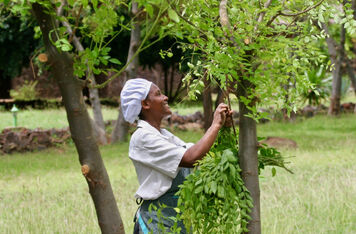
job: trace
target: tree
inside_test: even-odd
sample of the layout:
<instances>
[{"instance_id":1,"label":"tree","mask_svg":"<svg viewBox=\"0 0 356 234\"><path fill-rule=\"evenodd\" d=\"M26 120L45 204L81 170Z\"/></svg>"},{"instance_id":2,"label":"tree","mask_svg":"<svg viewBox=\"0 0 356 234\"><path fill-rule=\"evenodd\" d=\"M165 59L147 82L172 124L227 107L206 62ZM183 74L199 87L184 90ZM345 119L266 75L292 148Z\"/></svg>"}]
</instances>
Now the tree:
<instances>
[{"instance_id":1,"label":"tree","mask_svg":"<svg viewBox=\"0 0 356 234\"><path fill-rule=\"evenodd\" d=\"M252 218L247 227L250 233L260 233L260 194L258 178L257 142L256 123L263 115L258 113L257 108L261 103L265 104L274 103L281 107L286 108L289 112L293 110L302 91L311 87L303 73L313 63L317 64L322 61L316 48L310 42L314 36L321 37L309 20L319 19L313 16L324 9L319 7L325 1L270 1L225 1L172 1L169 13L171 18L175 23L174 35L178 38L184 37L189 43L182 43L183 49L190 49L203 55L199 61L190 65L191 70L185 78L193 93L204 77L204 71L208 71L207 76L210 80L215 80L225 89L233 90L239 101L239 161L242 172L242 178L254 201L254 206L250 214ZM279 87L291 82L296 83L296 88L289 91L287 102L280 106L279 100L285 100L286 90ZM193 75L200 79L192 79Z\"/></svg>"},{"instance_id":2,"label":"tree","mask_svg":"<svg viewBox=\"0 0 356 234\"><path fill-rule=\"evenodd\" d=\"M81 1L68 1L68 4L61 4L57 1L33 1L29 2L1 0L0 5L8 8L15 14L19 14L23 16L28 16L31 10L40 26L42 37L48 57L48 63L51 67L54 78L60 88L69 124L71 134L79 156L82 172L86 179L96 209L99 225L103 233L124 233L124 227L115 200L107 173L102 160L98 146L95 141L93 128L83 98L82 91L84 87L97 88L102 87L121 74L137 55L141 51L157 41L142 46L147 39L154 31L160 19L166 19L163 15L168 6L157 1L153 4L143 1L144 11L148 13L145 22L151 27L146 27L145 36L142 43L130 61L118 70L109 67L109 70L117 71L116 75L99 85L92 85L89 78L90 70L95 74L103 73L107 74L107 65L120 64L119 60L109 55L110 48L109 43L125 29L129 28L130 23L126 26L116 12L116 7L127 6L125 2L106 0L89 2L85 0ZM77 39L75 30L82 36L91 40L91 47L76 52L72 51L73 45ZM114 32L113 28L119 22L121 28L118 32ZM65 23L63 27L59 27L59 22ZM160 36L164 36L164 31L160 30ZM71 27L65 27L66 21ZM159 12L154 14L154 9Z\"/></svg>"},{"instance_id":3,"label":"tree","mask_svg":"<svg viewBox=\"0 0 356 234\"><path fill-rule=\"evenodd\" d=\"M88 183L89 189L96 208L100 227L103 233L124 233L123 223L119 214L108 176L105 168L97 145L94 138L89 116L84 103L82 93L82 89L84 86L84 81L81 81L74 77L73 64L73 60L69 53L60 51L53 45L52 41L56 42L61 39L56 35L58 29L58 25L53 13L54 7L48 1L45 6L38 3L32 3L32 9L36 18L40 25L46 50L49 56L49 60L52 66L54 76L60 88L64 103L70 128L71 134L79 154L79 159L82 166L82 171ZM51 15L46 12L53 12Z\"/></svg>"},{"instance_id":4,"label":"tree","mask_svg":"<svg viewBox=\"0 0 356 234\"><path fill-rule=\"evenodd\" d=\"M132 78L135 78L137 74L137 70L139 65L138 60L138 56L134 57L139 47L140 43L141 36L140 23L137 21L133 21L132 24L130 43L127 59L128 66L125 71L125 81ZM123 116L121 105L120 104L118 117L111 137L111 143L121 142L123 141L127 141L129 126L128 122L126 122ZM137 2L132 1L132 18L138 17L139 11Z\"/></svg>"},{"instance_id":5,"label":"tree","mask_svg":"<svg viewBox=\"0 0 356 234\"><path fill-rule=\"evenodd\" d=\"M352 69L348 53L349 55L348 47L345 47L346 43L349 39L351 34L355 34L356 30L355 31L356 24L354 12L351 1L347 0L332 2L328 6L328 11L319 17L323 18L319 24L315 23L326 35L325 39L327 46L331 64L332 78L332 90L330 98L330 104L328 114L331 115L335 115L339 114L340 110L341 87L342 79L342 75L347 72L352 84L356 84L356 81Z\"/></svg>"}]
</instances>

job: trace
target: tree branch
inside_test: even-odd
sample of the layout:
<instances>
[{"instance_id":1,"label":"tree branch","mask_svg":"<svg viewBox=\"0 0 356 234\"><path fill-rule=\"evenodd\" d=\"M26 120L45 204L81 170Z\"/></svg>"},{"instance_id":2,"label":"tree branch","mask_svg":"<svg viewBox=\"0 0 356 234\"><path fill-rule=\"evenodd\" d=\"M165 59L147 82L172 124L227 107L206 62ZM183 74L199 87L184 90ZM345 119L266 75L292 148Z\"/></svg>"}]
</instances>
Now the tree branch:
<instances>
[{"instance_id":1,"label":"tree branch","mask_svg":"<svg viewBox=\"0 0 356 234\"><path fill-rule=\"evenodd\" d=\"M261 12L260 12L259 16L257 20L258 24L255 25L254 30L256 33L259 22L260 23L261 23L266 13L266 10L270 5L272 1L273 0L269 0L264 4L264 8L265 10Z\"/></svg>"},{"instance_id":2,"label":"tree branch","mask_svg":"<svg viewBox=\"0 0 356 234\"><path fill-rule=\"evenodd\" d=\"M221 23L222 27L226 27L230 33L232 35L231 25L229 21L227 10L227 0L222 0L220 3L219 7L220 25ZM235 41L235 38L232 36L230 36L229 40L232 42L235 47L238 47ZM225 36L227 37L226 33L225 31Z\"/></svg>"},{"instance_id":3,"label":"tree branch","mask_svg":"<svg viewBox=\"0 0 356 234\"><path fill-rule=\"evenodd\" d=\"M231 26L228 18L227 9L227 0L222 0L220 3L219 8L220 22L223 27L227 27L230 31Z\"/></svg>"},{"instance_id":4,"label":"tree branch","mask_svg":"<svg viewBox=\"0 0 356 234\"><path fill-rule=\"evenodd\" d=\"M146 34L136 52L135 52L130 60L126 62L126 64L115 74L100 85L89 86L89 88L101 88L103 87L114 79L118 77L122 72L126 70L126 69L129 65L135 58L143 49L148 47L143 47L143 46L151 35L152 35L153 30L156 26L157 25L162 13L166 11L168 9L163 9L162 6L159 10L159 11L156 18L151 27Z\"/></svg>"},{"instance_id":5,"label":"tree branch","mask_svg":"<svg viewBox=\"0 0 356 234\"><path fill-rule=\"evenodd\" d=\"M169 0L169 4L174 12L183 20L190 25L196 29L203 35L204 35L205 40L206 39L208 38L207 34L191 22L186 18L180 14L180 13L176 8L172 6L171 2Z\"/></svg>"},{"instance_id":6,"label":"tree branch","mask_svg":"<svg viewBox=\"0 0 356 234\"><path fill-rule=\"evenodd\" d=\"M60 5L57 9L57 14L58 16L62 16L63 15L63 11L66 4L66 1L64 0L62 0Z\"/></svg>"},{"instance_id":7,"label":"tree branch","mask_svg":"<svg viewBox=\"0 0 356 234\"><path fill-rule=\"evenodd\" d=\"M312 6L311 6L300 12L294 13L285 13L281 11L278 11L276 15L275 15L268 21L266 25L268 26L271 25L274 20L279 16L295 17L308 12L309 11L317 7L323 3L324 1L325 0L320 0L318 3Z\"/></svg>"}]
</instances>

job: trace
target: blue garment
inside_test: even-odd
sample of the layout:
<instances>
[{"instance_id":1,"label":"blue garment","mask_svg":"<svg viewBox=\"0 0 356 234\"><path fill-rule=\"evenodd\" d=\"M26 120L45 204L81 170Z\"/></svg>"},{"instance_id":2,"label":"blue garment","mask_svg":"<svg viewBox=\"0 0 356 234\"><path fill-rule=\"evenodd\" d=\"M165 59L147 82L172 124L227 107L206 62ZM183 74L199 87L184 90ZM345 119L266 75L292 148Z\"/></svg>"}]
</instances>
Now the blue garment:
<instances>
[{"instance_id":1,"label":"blue garment","mask_svg":"<svg viewBox=\"0 0 356 234\"><path fill-rule=\"evenodd\" d=\"M178 198L175 194L178 192L179 188L178 186L184 182L185 178L190 172L190 168L180 168L180 169L177 175L173 180L171 188L163 195L155 200L144 200L138 212L137 216L140 229L140 233L146 234L147 233L167 233L172 232L170 228L174 225L174 221L169 217L176 217L177 213L174 209L177 205ZM181 228L181 233L187 233L187 232L182 222L180 221L177 226ZM157 211L154 210L152 206L150 213L149 208L151 204L161 210L161 215L157 216ZM164 204L168 207L162 209L160 204Z\"/></svg>"}]
</instances>

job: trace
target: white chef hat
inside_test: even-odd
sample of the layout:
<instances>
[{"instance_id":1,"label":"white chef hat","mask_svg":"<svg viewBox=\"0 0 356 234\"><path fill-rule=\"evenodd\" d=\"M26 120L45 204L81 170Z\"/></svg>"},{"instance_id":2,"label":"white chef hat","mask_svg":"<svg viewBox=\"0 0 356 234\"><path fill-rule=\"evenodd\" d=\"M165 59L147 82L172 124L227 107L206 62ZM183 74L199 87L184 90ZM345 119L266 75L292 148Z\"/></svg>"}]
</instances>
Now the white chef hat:
<instances>
[{"instance_id":1,"label":"white chef hat","mask_svg":"<svg viewBox=\"0 0 356 234\"><path fill-rule=\"evenodd\" d=\"M142 100L145 100L149 92L152 82L145 80L147 79L139 78L134 78L136 79L131 79L126 82L120 94L121 104L123 115L125 120L131 123L133 123L140 113L142 108L141 103Z\"/></svg>"}]
</instances>

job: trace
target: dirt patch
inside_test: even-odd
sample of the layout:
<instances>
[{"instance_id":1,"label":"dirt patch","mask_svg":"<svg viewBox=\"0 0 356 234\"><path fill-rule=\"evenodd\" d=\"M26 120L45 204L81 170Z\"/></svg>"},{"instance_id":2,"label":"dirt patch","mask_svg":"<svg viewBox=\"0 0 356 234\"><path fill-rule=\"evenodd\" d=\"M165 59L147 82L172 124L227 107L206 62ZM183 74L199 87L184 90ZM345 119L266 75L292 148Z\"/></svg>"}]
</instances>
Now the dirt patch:
<instances>
[{"instance_id":1,"label":"dirt patch","mask_svg":"<svg viewBox=\"0 0 356 234\"><path fill-rule=\"evenodd\" d=\"M294 149L298 148L297 143L294 141L290 139L279 137L268 137L264 140L260 142L268 145L268 146L280 149L281 148L290 148Z\"/></svg>"},{"instance_id":2,"label":"dirt patch","mask_svg":"<svg viewBox=\"0 0 356 234\"><path fill-rule=\"evenodd\" d=\"M42 150L66 142L70 137L69 129L48 129L50 130L35 129L33 130L25 128L5 128L0 134L0 153L5 154L3 153L9 154L15 152L21 152L38 150Z\"/></svg>"}]
</instances>

